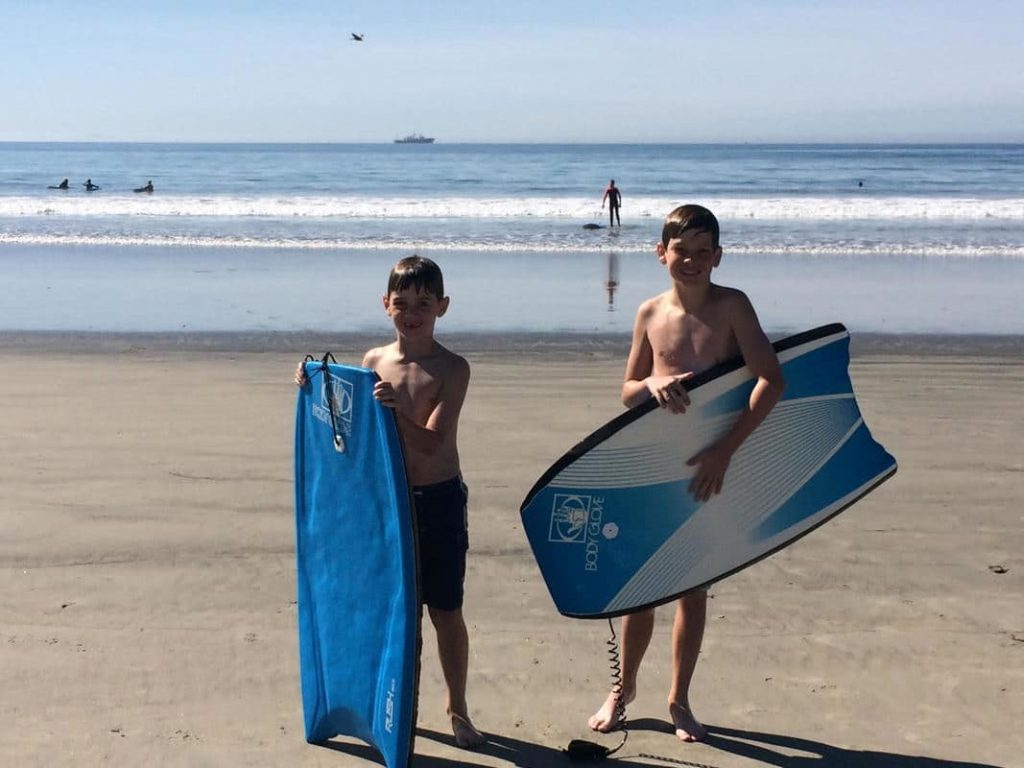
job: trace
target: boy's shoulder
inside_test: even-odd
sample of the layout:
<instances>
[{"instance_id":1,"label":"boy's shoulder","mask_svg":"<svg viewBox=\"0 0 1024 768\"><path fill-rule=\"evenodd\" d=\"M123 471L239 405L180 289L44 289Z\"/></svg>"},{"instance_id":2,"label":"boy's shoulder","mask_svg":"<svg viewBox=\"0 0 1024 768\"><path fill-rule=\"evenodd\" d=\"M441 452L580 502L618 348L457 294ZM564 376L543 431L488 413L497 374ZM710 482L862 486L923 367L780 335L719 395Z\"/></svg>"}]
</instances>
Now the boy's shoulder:
<instances>
[{"instance_id":1,"label":"boy's shoulder","mask_svg":"<svg viewBox=\"0 0 1024 768\"><path fill-rule=\"evenodd\" d=\"M638 315L647 316L661 308L668 302L673 301L672 291L666 291L642 301L637 310Z\"/></svg>"},{"instance_id":2,"label":"boy's shoulder","mask_svg":"<svg viewBox=\"0 0 1024 768\"><path fill-rule=\"evenodd\" d=\"M740 289L711 283L708 299L710 306L717 307L719 311L731 314L735 312L743 313L752 311L752 305L746 294ZM662 293L647 299L640 304L637 311L638 318L644 321L648 321L659 316L664 312L678 306L678 300L671 289Z\"/></svg>"},{"instance_id":3,"label":"boy's shoulder","mask_svg":"<svg viewBox=\"0 0 1024 768\"><path fill-rule=\"evenodd\" d=\"M442 360L451 373L458 375L469 375L470 367L468 360L462 356L439 343L435 341L435 347L436 353Z\"/></svg>"},{"instance_id":4,"label":"boy's shoulder","mask_svg":"<svg viewBox=\"0 0 1024 768\"><path fill-rule=\"evenodd\" d=\"M374 368L383 360L388 356L389 352L393 353L394 344L390 344L382 346L371 348L364 354L362 363L363 367Z\"/></svg>"},{"instance_id":5,"label":"boy's shoulder","mask_svg":"<svg viewBox=\"0 0 1024 768\"><path fill-rule=\"evenodd\" d=\"M728 302L749 302L749 300L744 292L737 288L712 283L711 287L713 292L712 295L715 301Z\"/></svg>"},{"instance_id":6,"label":"boy's shoulder","mask_svg":"<svg viewBox=\"0 0 1024 768\"><path fill-rule=\"evenodd\" d=\"M440 384L443 390L454 393L460 392L464 394L469 385L470 375L470 365L466 359L435 341L433 351L423 358L411 360L430 372L431 376Z\"/></svg>"},{"instance_id":7,"label":"boy's shoulder","mask_svg":"<svg viewBox=\"0 0 1024 768\"><path fill-rule=\"evenodd\" d=\"M756 312L747 295L741 290L733 287L723 286L713 284L713 291L711 299L715 308L712 314L718 318L718 322L722 324L726 323L734 327L739 324L745 324L756 320Z\"/></svg>"},{"instance_id":8,"label":"boy's shoulder","mask_svg":"<svg viewBox=\"0 0 1024 768\"><path fill-rule=\"evenodd\" d=\"M431 352L423 358L405 356L403 361L429 365L428 361L432 361L440 374L444 376L463 376L468 377L470 369L468 361L463 357L435 341ZM365 354L363 360L363 367L375 368L383 363L399 360L400 356L397 342L370 349Z\"/></svg>"}]
</instances>

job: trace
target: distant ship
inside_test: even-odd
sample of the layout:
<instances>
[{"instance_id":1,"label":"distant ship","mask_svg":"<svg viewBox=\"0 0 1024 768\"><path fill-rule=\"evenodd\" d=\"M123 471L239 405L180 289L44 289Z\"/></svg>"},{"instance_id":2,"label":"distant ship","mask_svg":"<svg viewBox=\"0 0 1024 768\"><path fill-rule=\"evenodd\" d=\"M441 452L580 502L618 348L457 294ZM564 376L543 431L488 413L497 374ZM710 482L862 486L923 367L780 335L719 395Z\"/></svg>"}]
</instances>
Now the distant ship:
<instances>
[{"instance_id":1,"label":"distant ship","mask_svg":"<svg viewBox=\"0 0 1024 768\"><path fill-rule=\"evenodd\" d=\"M431 137L427 137L417 133L413 133L401 138L395 139L393 143L400 144L432 144L435 142L435 138Z\"/></svg>"}]
</instances>

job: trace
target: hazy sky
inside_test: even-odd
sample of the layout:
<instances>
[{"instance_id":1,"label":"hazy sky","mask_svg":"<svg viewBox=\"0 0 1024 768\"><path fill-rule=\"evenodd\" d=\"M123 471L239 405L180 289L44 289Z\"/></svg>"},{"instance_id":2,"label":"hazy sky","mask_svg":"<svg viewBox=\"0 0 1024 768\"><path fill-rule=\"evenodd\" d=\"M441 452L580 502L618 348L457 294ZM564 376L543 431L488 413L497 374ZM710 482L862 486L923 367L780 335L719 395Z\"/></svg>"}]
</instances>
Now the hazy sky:
<instances>
[{"instance_id":1,"label":"hazy sky","mask_svg":"<svg viewBox=\"0 0 1024 768\"><path fill-rule=\"evenodd\" d=\"M256 0L0 0L0 140L253 141L384 141L417 130L447 142L505 141L634 142L671 141L1024 141L1024 2L984 0L824 0L690 1L530 0L298 0L271 2ZM352 31L365 33L365 43L349 42Z\"/></svg>"}]
</instances>

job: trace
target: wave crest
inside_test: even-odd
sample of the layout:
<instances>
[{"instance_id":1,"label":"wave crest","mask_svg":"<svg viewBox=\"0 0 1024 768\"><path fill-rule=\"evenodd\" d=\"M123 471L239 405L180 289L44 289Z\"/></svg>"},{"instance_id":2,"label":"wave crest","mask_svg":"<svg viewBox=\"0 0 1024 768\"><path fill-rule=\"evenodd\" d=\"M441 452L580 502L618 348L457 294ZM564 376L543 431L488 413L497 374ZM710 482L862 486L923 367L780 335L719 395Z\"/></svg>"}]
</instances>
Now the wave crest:
<instances>
[{"instance_id":1,"label":"wave crest","mask_svg":"<svg viewBox=\"0 0 1024 768\"><path fill-rule=\"evenodd\" d=\"M389 197L295 196L240 197L234 196L180 196L164 195L148 197L97 194L86 196L24 196L0 197L0 217L12 218L43 217L195 217L237 219L254 218L391 219L490 219L521 218L590 220L601 211L593 198L484 198L454 197L431 199ZM853 197L766 197L700 199L723 220L787 221L900 220L1024 221L1024 198ZM625 201L623 211L631 217L658 219L683 201L668 198L636 197Z\"/></svg>"},{"instance_id":2,"label":"wave crest","mask_svg":"<svg viewBox=\"0 0 1024 768\"><path fill-rule=\"evenodd\" d=\"M577 239L560 242L535 242L478 240L470 239L436 240L395 237L374 237L365 239L276 237L265 238L238 236L68 234L0 233L0 244L43 246L90 246L308 250L388 251L394 250L486 252L503 253L526 252L553 253L605 253L612 250L622 253L648 252L650 244L606 242L598 244ZM841 244L808 243L792 244L747 242L727 248L730 255L776 254L811 257L854 256L903 256L961 258L997 258L1024 259L1024 245L910 244L901 242L881 243L845 242Z\"/></svg>"}]
</instances>

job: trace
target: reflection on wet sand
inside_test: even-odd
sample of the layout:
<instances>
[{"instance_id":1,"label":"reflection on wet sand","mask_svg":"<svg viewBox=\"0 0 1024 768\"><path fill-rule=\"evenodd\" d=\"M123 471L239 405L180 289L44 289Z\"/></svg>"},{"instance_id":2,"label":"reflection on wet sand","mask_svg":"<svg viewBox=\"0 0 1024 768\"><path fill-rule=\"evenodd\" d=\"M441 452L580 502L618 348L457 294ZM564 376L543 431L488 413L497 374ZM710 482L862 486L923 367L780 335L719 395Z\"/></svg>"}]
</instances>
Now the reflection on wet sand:
<instances>
[{"instance_id":1,"label":"reflection on wet sand","mask_svg":"<svg viewBox=\"0 0 1024 768\"><path fill-rule=\"evenodd\" d=\"M607 262L607 275L605 285L608 297L608 311L614 311L614 295L619 283L619 258L616 252L609 252Z\"/></svg>"}]
</instances>

